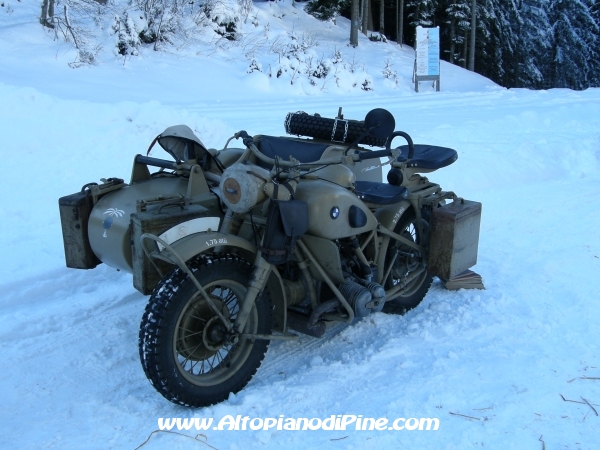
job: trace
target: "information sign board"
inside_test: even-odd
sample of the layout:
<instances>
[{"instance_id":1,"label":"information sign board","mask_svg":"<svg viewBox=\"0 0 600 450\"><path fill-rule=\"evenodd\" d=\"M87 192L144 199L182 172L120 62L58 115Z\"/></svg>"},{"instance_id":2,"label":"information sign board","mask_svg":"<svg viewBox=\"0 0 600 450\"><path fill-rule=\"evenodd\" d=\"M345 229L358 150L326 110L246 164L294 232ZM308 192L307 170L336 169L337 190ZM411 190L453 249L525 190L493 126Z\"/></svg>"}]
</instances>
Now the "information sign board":
<instances>
[{"instance_id":1,"label":"information sign board","mask_svg":"<svg viewBox=\"0 0 600 450\"><path fill-rule=\"evenodd\" d=\"M415 89L418 93L418 85L419 81L433 81L437 86L437 91L440 91L440 51L439 27L431 28L426 28L419 26L416 29L415 63L413 76L415 84Z\"/></svg>"}]
</instances>

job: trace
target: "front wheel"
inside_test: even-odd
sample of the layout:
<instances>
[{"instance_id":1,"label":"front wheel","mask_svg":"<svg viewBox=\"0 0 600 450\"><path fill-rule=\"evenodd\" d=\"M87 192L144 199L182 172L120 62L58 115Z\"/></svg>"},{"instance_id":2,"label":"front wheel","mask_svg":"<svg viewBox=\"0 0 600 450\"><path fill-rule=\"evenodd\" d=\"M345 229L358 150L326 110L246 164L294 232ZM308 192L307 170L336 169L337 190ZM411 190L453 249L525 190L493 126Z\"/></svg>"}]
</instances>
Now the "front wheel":
<instances>
[{"instance_id":1,"label":"front wheel","mask_svg":"<svg viewBox=\"0 0 600 450\"><path fill-rule=\"evenodd\" d=\"M397 294L385 303L383 311L387 313L401 314L417 306L423 299L431 286L433 278L427 271L427 261L424 255L417 255L413 249L396 241L391 241L386 260L387 264L391 264L396 254L390 274L385 284L386 291L400 284L404 284L403 289ZM409 209L400 219L394 229L395 233L422 246L427 240L428 224L422 220L423 237L419 235L416 216L413 209Z\"/></svg>"},{"instance_id":2,"label":"front wheel","mask_svg":"<svg viewBox=\"0 0 600 450\"><path fill-rule=\"evenodd\" d=\"M177 268L156 287L145 310L141 324L139 339L139 350L141 362L146 375L154 387L168 400L181 405L198 407L211 405L227 399L230 392L238 392L248 383L260 365L267 349L269 341L261 340L241 339L235 344L226 339L227 330L202 296L186 273ZM252 266L242 259L229 255L219 255L209 259L201 257L189 262L191 271L224 317L233 323L240 309L252 272ZM264 294L257 298L244 328L244 333L257 334L270 334L273 323L272 311L268 295Z\"/></svg>"}]
</instances>

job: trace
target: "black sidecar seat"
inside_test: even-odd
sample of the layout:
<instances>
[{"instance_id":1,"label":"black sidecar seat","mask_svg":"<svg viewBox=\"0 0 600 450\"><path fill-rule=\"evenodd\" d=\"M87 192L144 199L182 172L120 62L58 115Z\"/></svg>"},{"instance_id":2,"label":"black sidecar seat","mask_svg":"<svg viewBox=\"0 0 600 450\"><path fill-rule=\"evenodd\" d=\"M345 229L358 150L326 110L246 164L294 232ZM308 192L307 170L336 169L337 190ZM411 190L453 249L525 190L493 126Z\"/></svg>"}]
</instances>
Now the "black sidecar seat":
<instances>
[{"instance_id":1,"label":"black sidecar seat","mask_svg":"<svg viewBox=\"0 0 600 450\"><path fill-rule=\"evenodd\" d=\"M355 194L362 200L379 205L387 205L399 202L405 199L408 194L407 188L402 186L396 186L391 184L366 181L356 181Z\"/></svg>"},{"instance_id":2,"label":"black sidecar seat","mask_svg":"<svg viewBox=\"0 0 600 450\"><path fill-rule=\"evenodd\" d=\"M420 144L415 144L413 157L408 166L429 170L436 170L448 166L457 160L458 156L457 152L453 149L444 147ZM398 162L404 162L407 160L408 152L408 145L397 147L401 152L397 159Z\"/></svg>"},{"instance_id":3,"label":"black sidecar seat","mask_svg":"<svg viewBox=\"0 0 600 450\"><path fill-rule=\"evenodd\" d=\"M265 135L261 135L254 141L260 152L266 156L273 159L277 156L288 162L291 156L302 163L312 162L319 160L330 144L324 143L317 143L295 140L290 138L269 136ZM271 165L261 160L257 160L256 164L267 169L271 169Z\"/></svg>"}]
</instances>

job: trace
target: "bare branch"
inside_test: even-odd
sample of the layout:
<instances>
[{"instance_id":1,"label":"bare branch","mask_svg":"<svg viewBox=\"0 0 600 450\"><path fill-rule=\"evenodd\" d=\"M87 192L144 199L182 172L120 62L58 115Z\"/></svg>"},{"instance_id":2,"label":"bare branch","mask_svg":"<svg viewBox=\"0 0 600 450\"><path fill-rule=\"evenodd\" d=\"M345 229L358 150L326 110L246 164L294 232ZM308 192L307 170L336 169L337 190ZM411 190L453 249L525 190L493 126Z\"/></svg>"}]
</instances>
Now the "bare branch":
<instances>
[{"instance_id":1,"label":"bare branch","mask_svg":"<svg viewBox=\"0 0 600 450\"><path fill-rule=\"evenodd\" d=\"M599 415L596 409L591 405L589 401L582 397L581 397L584 402L593 410L596 416L598 416Z\"/></svg>"},{"instance_id":2,"label":"bare branch","mask_svg":"<svg viewBox=\"0 0 600 450\"><path fill-rule=\"evenodd\" d=\"M477 418L470 416L457 413L449 412L449 414L457 416L459 416L474 420L482 420L479 418Z\"/></svg>"}]
</instances>

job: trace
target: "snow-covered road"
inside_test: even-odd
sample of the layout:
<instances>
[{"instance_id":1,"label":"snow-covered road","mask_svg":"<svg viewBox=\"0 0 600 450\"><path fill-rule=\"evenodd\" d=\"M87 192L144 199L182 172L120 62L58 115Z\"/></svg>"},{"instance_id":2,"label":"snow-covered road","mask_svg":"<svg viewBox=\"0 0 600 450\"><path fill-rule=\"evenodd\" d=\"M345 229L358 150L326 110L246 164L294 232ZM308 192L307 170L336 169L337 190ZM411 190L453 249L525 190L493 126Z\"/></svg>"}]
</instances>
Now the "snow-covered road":
<instances>
[{"instance_id":1,"label":"snow-covered road","mask_svg":"<svg viewBox=\"0 0 600 450\"><path fill-rule=\"evenodd\" d=\"M441 424L438 432L345 431L207 431L208 443L217 448L384 448L404 446L419 448L541 448L540 435L548 448L595 448L600 422L588 405L563 401L560 397L600 405L600 382L592 379L600 376L597 279L600 272L600 176L600 90L551 92L505 91L413 97L399 103L392 99L351 99L343 106L347 117L360 118L370 107L388 107L416 141L449 146L460 151L457 163L429 177L465 197L484 203L477 272L482 273L487 290L448 292L437 281L421 306L402 317L376 314L349 327L336 326L321 341L305 336L295 343L273 342L261 368L248 387L225 403L200 410L184 409L167 403L146 381L138 360L137 333L146 298L133 289L130 276L104 266L88 272L64 269L56 199L77 190L83 183L114 175L126 177L134 154L144 152L147 143L167 125L188 122L208 145L218 146L235 130L281 134L288 105L270 104L212 108L193 106L178 108L157 104L98 104L63 100L31 90L0 85L0 96L10 108L1 114L0 131L9 145L2 152L6 167L0 199L4 230L0 238L4 257L0 263L0 346L4 360L0 378L3 402L0 414L2 448L136 448L157 426L158 417L220 417L240 414L255 417L328 417L333 414L361 414L366 417L438 417ZM154 435L144 448L193 448L201 444L171 433ZM334 106L320 99L305 98L300 109L327 114ZM76 110L78 120L66 128L59 124Z\"/></svg>"}]
</instances>

